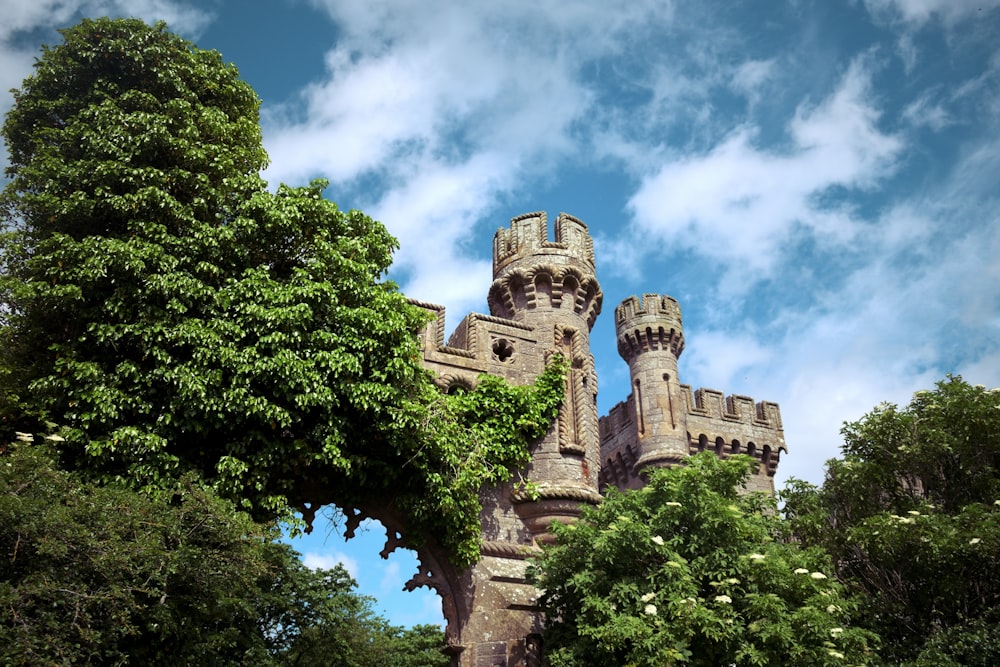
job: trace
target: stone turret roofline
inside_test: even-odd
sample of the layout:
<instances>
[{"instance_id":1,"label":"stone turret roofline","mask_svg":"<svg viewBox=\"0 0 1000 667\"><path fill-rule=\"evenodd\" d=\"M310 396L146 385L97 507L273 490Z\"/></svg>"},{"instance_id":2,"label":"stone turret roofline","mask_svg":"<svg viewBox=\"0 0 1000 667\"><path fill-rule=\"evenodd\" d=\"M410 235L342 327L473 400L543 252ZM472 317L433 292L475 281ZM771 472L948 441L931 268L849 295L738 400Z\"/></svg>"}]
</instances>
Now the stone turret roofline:
<instances>
[{"instance_id":1,"label":"stone turret roofline","mask_svg":"<svg viewBox=\"0 0 1000 667\"><path fill-rule=\"evenodd\" d=\"M652 293L646 293L640 298L636 296L631 296L623 300L615 309L615 323L619 326L627 322L638 318L644 321L650 316L657 318L665 318L675 321L679 327L682 322L680 307L676 299L668 295L663 295Z\"/></svg>"},{"instance_id":2,"label":"stone turret roofline","mask_svg":"<svg viewBox=\"0 0 1000 667\"><path fill-rule=\"evenodd\" d=\"M593 241L585 223L573 216L566 213L559 213L554 225L555 241L548 240L548 229L546 213L540 211L523 214L512 218L509 228L499 228L494 236L493 259L494 277L498 277L510 264L520 259L535 256L560 256L582 262L591 274L595 269Z\"/></svg>"},{"instance_id":3,"label":"stone turret roofline","mask_svg":"<svg viewBox=\"0 0 1000 667\"><path fill-rule=\"evenodd\" d=\"M672 296L647 293L641 297L631 296L622 301L615 309L615 320L619 354L627 361L632 361L640 354L656 350L670 350L677 358L684 350L684 339L681 312L678 302Z\"/></svg>"},{"instance_id":4,"label":"stone turret roofline","mask_svg":"<svg viewBox=\"0 0 1000 667\"><path fill-rule=\"evenodd\" d=\"M566 317L576 316L585 321L588 332L600 312L603 296L595 274L593 243L585 224L577 218L561 212L555 223L555 241L549 241L546 217L542 211L514 217L509 228L500 228L494 236L494 279L487 297L492 316L517 320L527 317L539 318L538 312Z\"/></svg>"}]
</instances>

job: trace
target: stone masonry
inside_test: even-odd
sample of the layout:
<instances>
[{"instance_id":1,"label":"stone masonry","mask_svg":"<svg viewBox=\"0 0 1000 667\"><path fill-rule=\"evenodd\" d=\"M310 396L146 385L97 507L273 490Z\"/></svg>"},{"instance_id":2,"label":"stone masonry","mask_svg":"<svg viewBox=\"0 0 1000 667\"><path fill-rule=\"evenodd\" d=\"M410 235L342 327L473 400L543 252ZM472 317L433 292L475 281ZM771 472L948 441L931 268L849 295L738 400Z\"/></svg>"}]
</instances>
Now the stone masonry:
<instances>
[{"instance_id":1,"label":"stone masonry","mask_svg":"<svg viewBox=\"0 0 1000 667\"><path fill-rule=\"evenodd\" d=\"M549 538L547 530L552 521L573 521L585 505L596 505L605 486L634 489L642 487L644 469L680 464L691 454L707 449L722 457L745 452L762 463L747 488L773 493L773 479L782 450L786 452L778 405L704 389L694 392L678 380L677 361L685 345L679 305L672 297L650 294L626 299L614 310L619 352L630 368L632 393L605 417L597 417L597 377L590 349L590 331L601 310L603 296L595 274L593 242L583 221L562 213L555 222L555 241L549 241L545 213L530 213L513 218L509 228L496 231L493 250L494 280L487 297L491 315L468 314L445 342L444 308L414 301L436 317L422 332L424 364L435 373L442 391L473 387L482 373L500 376L514 384L529 384L542 372L549 357L558 352L569 361L565 402L549 433L534 446L531 464L511 484L483 490L481 561L463 571L455 571L431 544L418 549L420 569L407 587L429 586L441 594L453 667L529 667L540 664L542 619L536 603L537 592L525 579L526 558ZM539 491L534 499L518 492L520 482L531 481ZM401 537L389 520L390 551Z\"/></svg>"}]
</instances>

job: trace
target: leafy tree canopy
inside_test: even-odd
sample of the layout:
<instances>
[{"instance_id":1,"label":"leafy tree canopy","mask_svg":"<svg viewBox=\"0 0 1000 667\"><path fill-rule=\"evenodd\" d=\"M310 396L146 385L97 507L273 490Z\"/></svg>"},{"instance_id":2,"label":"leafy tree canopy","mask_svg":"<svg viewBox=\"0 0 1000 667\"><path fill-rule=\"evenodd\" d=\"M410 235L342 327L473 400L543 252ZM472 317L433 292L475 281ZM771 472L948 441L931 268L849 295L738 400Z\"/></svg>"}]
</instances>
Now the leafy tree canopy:
<instances>
[{"instance_id":1,"label":"leafy tree canopy","mask_svg":"<svg viewBox=\"0 0 1000 667\"><path fill-rule=\"evenodd\" d=\"M392 667L448 667L451 663L450 657L441 651L445 645L444 633L438 626L427 624L423 624L407 628L397 628L390 634L388 655L380 664Z\"/></svg>"},{"instance_id":2,"label":"leafy tree canopy","mask_svg":"<svg viewBox=\"0 0 1000 667\"><path fill-rule=\"evenodd\" d=\"M948 377L933 390L917 392L906 408L884 403L858 421L844 425L843 458L828 462L827 476L822 488L795 481L786 494L786 510L801 541L828 549L835 559L838 574L849 586L865 595L860 621L883 637L885 658L889 664L940 665L994 665L1000 663L1000 583L996 576L1000 555L1000 391L970 385L959 377Z\"/></svg>"},{"instance_id":3,"label":"leafy tree canopy","mask_svg":"<svg viewBox=\"0 0 1000 667\"><path fill-rule=\"evenodd\" d=\"M48 447L18 442L0 455L0 665L72 664L215 665L335 665L343 667L374 667L378 665L442 665L444 634L439 628L420 627L408 631L390 626L373 612L371 599L355 593L355 583L341 565L329 570L310 570L288 545L276 542L277 530L257 524L189 475L175 494L154 496L121 487L93 484L58 468ZM438 660L414 661L432 656Z\"/></svg>"},{"instance_id":4,"label":"leafy tree canopy","mask_svg":"<svg viewBox=\"0 0 1000 667\"><path fill-rule=\"evenodd\" d=\"M600 507L586 511L579 523L555 526L556 545L545 550L533 569L549 625L544 638L548 660L553 666L614 665L834 665L870 664L872 635L847 625L855 603L835 580L828 556L820 549L802 547L786 540L787 532L771 498L739 494L753 461L745 455L722 461L709 452L692 457L684 467L655 470L644 490L621 493L612 489Z\"/></svg>"},{"instance_id":5,"label":"leafy tree canopy","mask_svg":"<svg viewBox=\"0 0 1000 667\"><path fill-rule=\"evenodd\" d=\"M200 49L165 30L136 20L99 19L63 31L64 43L46 49L16 95L1 132L12 154L2 201L6 229L0 257L2 411L7 430L39 431L42 418L63 425L62 460L103 480L168 491L191 470L262 519L334 503L347 510L381 503L402 517L411 546L433 534L459 566L478 558L480 484L508 479L512 467L525 463L529 443L546 430L563 396L559 364L542 376L535 390L488 380L464 397L442 397L423 368L415 333L426 320L385 277L396 243L384 226L358 211L343 212L321 195L325 182L268 192L258 173L267 161L261 142L257 96L218 53Z\"/></svg>"}]
</instances>

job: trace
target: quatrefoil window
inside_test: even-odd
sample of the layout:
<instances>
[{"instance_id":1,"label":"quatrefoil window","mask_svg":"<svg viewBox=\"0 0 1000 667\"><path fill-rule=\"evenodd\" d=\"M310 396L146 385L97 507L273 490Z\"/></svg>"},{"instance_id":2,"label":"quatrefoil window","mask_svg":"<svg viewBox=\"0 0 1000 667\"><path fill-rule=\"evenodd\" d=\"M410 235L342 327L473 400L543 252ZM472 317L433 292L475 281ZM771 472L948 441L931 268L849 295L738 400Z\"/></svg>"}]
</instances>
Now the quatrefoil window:
<instances>
[{"instance_id":1,"label":"quatrefoil window","mask_svg":"<svg viewBox=\"0 0 1000 667\"><path fill-rule=\"evenodd\" d=\"M513 344L509 341L503 338L499 338L493 341L492 350L494 358L502 363L507 363L511 361L515 351Z\"/></svg>"}]
</instances>

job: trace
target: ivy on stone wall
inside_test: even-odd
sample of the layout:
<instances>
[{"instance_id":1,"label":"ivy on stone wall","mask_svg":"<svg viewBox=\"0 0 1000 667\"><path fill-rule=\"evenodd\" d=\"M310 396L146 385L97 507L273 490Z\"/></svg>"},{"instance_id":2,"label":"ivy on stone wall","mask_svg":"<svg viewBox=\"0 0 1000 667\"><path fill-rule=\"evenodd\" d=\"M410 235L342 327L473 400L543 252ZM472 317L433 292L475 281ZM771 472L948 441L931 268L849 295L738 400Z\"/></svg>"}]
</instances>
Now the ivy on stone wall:
<instances>
[{"instance_id":1,"label":"ivy on stone wall","mask_svg":"<svg viewBox=\"0 0 1000 667\"><path fill-rule=\"evenodd\" d=\"M562 356L554 355L545 371L529 386L512 386L497 376L481 375L474 390L444 395L431 403L432 419L428 433L439 453L434 462L435 467L445 464L438 470L425 473L431 478L441 473L448 474L451 480L434 495L411 498L421 522L429 522L437 539L448 551L457 555L460 563L470 563L478 559L481 533L479 491L484 485L496 485L510 481L515 471L529 464L531 445L549 430L563 401L566 364ZM447 525L434 517L465 517L461 525L449 518Z\"/></svg>"}]
</instances>

